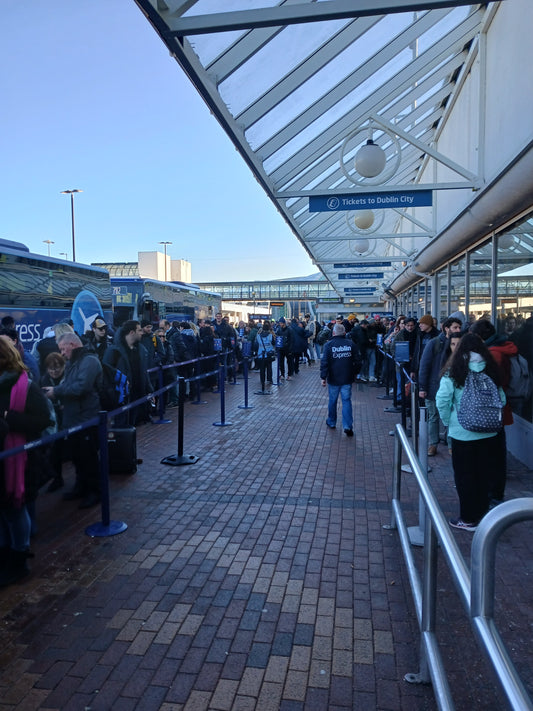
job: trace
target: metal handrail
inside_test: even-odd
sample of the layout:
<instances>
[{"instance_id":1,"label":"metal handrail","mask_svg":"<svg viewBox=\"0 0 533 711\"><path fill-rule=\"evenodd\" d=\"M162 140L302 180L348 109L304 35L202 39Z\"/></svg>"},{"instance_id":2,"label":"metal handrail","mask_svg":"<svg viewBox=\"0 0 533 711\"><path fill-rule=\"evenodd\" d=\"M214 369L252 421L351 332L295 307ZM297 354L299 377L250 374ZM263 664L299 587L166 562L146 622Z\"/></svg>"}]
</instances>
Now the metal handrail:
<instances>
[{"instance_id":1,"label":"metal handrail","mask_svg":"<svg viewBox=\"0 0 533 711\"><path fill-rule=\"evenodd\" d=\"M391 528L397 528L406 564L421 634L420 671L416 674L406 674L405 679L412 682L432 682L438 707L451 711L455 708L438 647L435 630L437 593L437 564L438 542L445 557L461 600L475 632L481 649L493 669L510 708L514 711L533 711L533 702L528 694L496 628L494 620L494 567L497 543L502 533L514 523L533 519L533 498L522 498L503 503L485 515L474 534L471 553L471 573L468 568L437 500L404 429L398 423L395 433ZM425 526L424 568L422 581L416 566L401 506L401 466L402 450L406 454L426 509Z\"/></svg>"}]
</instances>

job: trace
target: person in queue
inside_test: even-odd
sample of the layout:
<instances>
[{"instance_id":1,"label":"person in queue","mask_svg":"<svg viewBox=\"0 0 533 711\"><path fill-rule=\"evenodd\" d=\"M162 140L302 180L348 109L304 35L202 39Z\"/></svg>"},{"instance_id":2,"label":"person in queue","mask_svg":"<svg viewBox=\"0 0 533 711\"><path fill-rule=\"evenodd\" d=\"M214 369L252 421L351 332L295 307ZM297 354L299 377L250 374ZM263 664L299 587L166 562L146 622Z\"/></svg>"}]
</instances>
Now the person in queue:
<instances>
[{"instance_id":1,"label":"person in queue","mask_svg":"<svg viewBox=\"0 0 533 711\"><path fill-rule=\"evenodd\" d=\"M141 343L148 353L148 369L151 370L159 365L165 354L160 340L153 332L153 324L147 319L141 320L141 332L142 330ZM159 384L157 371L148 373L151 385L151 390L156 390Z\"/></svg>"},{"instance_id":2,"label":"person in queue","mask_svg":"<svg viewBox=\"0 0 533 711\"><path fill-rule=\"evenodd\" d=\"M337 404L339 395L341 396L342 406L342 420L344 433L349 437L353 437L353 413L351 400L352 392L352 384L362 364L362 358L356 342L346 337L345 327L337 322L333 327L333 336L324 346L321 362L320 371L322 386L328 385L329 400L328 405L328 416L325 422L329 428L335 429L337 420Z\"/></svg>"},{"instance_id":3,"label":"person in queue","mask_svg":"<svg viewBox=\"0 0 533 711\"><path fill-rule=\"evenodd\" d=\"M108 327L104 319L98 317L92 322L90 330L85 333L81 340L88 350L96 354L102 363L107 348L111 341L108 335Z\"/></svg>"},{"instance_id":4,"label":"person in queue","mask_svg":"<svg viewBox=\"0 0 533 711\"><path fill-rule=\"evenodd\" d=\"M59 399L63 405L63 428L70 428L78 426L97 416L100 410L100 400L99 395L102 385L102 366L97 356L85 349L79 336L74 333L66 333L59 338L58 345L62 356L67 361L64 378L58 385L43 387L43 392L52 400ZM100 502L99 451L97 426L92 426L73 433L69 436L72 460L76 470L76 482L73 489L63 495L63 500L81 499L79 509L92 507Z\"/></svg>"},{"instance_id":5,"label":"person in queue","mask_svg":"<svg viewBox=\"0 0 533 711\"><path fill-rule=\"evenodd\" d=\"M226 363L228 364L227 371L227 377L228 381L233 379L233 354L236 342L236 334L233 328L229 324L228 320L224 319L221 312L217 312L215 316L215 321L213 324L215 338L220 338L222 345L222 352L228 352Z\"/></svg>"},{"instance_id":6,"label":"person in queue","mask_svg":"<svg viewBox=\"0 0 533 711\"><path fill-rule=\"evenodd\" d=\"M27 558L31 557L30 550L31 521L27 506L36 499L39 485L40 466L34 464L38 450L20 452L0 461L0 588L16 582L28 575ZM51 424L48 405L37 383L29 381L27 368L11 340L6 336L0 336L0 450L5 451L39 438L42 431Z\"/></svg>"},{"instance_id":7,"label":"person in queue","mask_svg":"<svg viewBox=\"0 0 533 711\"><path fill-rule=\"evenodd\" d=\"M518 347L513 341L509 340L506 334L498 337L495 327L489 319L480 319L470 326L470 332L480 337L488 348L497 364L503 390L507 393L511 377L511 363L510 359L518 354ZM490 505L494 506L503 502L507 476L507 448L505 427L514 423L513 411L510 403L508 401L503 408L503 427L501 432L498 436L501 440L499 449L500 465L496 469L497 479L491 483L490 494Z\"/></svg>"},{"instance_id":8,"label":"person in queue","mask_svg":"<svg viewBox=\"0 0 533 711\"><path fill-rule=\"evenodd\" d=\"M70 325L64 321L55 324L51 327L47 328L44 333L43 338L35 342L31 352L38 364L41 376L45 375L46 371L45 364L46 356L51 352L60 352L57 343L60 336L66 333L73 333L74 331Z\"/></svg>"},{"instance_id":9,"label":"person in queue","mask_svg":"<svg viewBox=\"0 0 533 711\"><path fill-rule=\"evenodd\" d=\"M450 526L461 530L475 531L480 521L489 509L490 484L499 477L501 439L496 432L476 432L464 429L459 423L458 416L468 371L482 372L492 379L496 385L500 387L500 379L497 364L481 338L468 332L461 338L450 360L445 365L436 398L437 407L443 422L449 430L452 446L452 462L455 484L459 500L460 509L458 518L449 519ZM505 404L505 397L503 389L499 387L500 400Z\"/></svg>"},{"instance_id":10,"label":"person in queue","mask_svg":"<svg viewBox=\"0 0 533 711\"><path fill-rule=\"evenodd\" d=\"M292 344L292 331L287 325L285 317L281 317L278 321L278 325L275 329L275 336L280 338L281 345L278 349L279 359L279 371L281 379L285 379L285 373L287 372L287 380L290 380L294 371L294 365L291 348ZM287 371L285 369L285 361L287 365Z\"/></svg>"},{"instance_id":11,"label":"person in queue","mask_svg":"<svg viewBox=\"0 0 533 711\"><path fill-rule=\"evenodd\" d=\"M53 492L64 486L64 481L62 473L62 469L65 450L65 440L59 439L51 443L48 454L48 460L52 474L52 478L47 490L49 492ZM45 361L46 373L40 380L40 384L42 388L58 386L63 381L65 370L65 360L61 354L53 352L48 355ZM53 403L57 429L61 431L63 420L63 407L60 400L56 398Z\"/></svg>"},{"instance_id":12,"label":"person in queue","mask_svg":"<svg viewBox=\"0 0 533 711\"><path fill-rule=\"evenodd\" d=\"M141 398L151 392L151 383L147 373L148 367L148 354L141 342L143 333L140 322L136 320L127 320L117 332L114 343L105 351L104 362L120 370L126 374L130 387L130 400L134 401ZM115 419L115 424L122 425L126 424L133 425L141 424L149 421L149 407L144 403L136 407L132 408L122 415Z\"/></svg>"},{"instance_id":13,"label":"person in queue","mask_svg":"<svg viewBox=\"0 0 533 711\"><path fill-rule=\"evenodd\" d=\"M418 371L419 397L425 401L428 418L428 456L436 456L440 437L439 416L435 401L440 382L442 368L448 357L447 349L449 345L449 339L452 334L461 333L462 323L458 317L450 317L443 322L441 333L430 341L425 347L421 357Z\"/></svg>"},{"instance_id":14,"label":"person in queue","mask_svg":"<svg viewBox=\"0 0 533 711\"><path fill-rule=\"evenodd\" d=\"M270 322L266 319L263 323L262 329L258 332L255 344L255 352L256 360L259 364L260 374L261 389L264 394L265 391L265 378L267 383L272 384L272 363L275 358L275 341Z\"/></svg>"}]
</instances>

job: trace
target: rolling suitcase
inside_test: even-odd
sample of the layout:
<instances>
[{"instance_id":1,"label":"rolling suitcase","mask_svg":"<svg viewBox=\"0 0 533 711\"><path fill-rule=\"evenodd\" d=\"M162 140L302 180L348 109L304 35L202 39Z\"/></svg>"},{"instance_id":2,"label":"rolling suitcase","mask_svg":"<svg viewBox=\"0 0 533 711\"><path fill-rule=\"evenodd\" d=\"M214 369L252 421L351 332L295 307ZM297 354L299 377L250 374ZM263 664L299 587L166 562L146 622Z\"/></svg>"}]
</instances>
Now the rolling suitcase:
<instances>
[{"instance_id":1,"label":"rolling suitcase","mask_svg":"<svg viewBox=\"0 0 533 711\"><path fill-rule=\"evenodd\" d=\"M136 428L132 426L120 428L110 428L108 431L108 452L109 470L110 474L118 473L127 474L134 474L137 470L137 465L139 461L137 457L136 432Z\"/></svg>"}]
</instances>

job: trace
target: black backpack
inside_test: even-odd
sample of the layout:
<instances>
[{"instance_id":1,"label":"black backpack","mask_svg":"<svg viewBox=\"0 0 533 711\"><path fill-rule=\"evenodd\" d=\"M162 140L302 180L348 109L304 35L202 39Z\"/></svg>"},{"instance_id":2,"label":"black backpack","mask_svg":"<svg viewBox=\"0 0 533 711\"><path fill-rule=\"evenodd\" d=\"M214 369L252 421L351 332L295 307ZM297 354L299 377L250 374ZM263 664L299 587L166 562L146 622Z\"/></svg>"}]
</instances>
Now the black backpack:
<instances>
[{"instance_id":1,"label":"black backpack","mask_svg":"<svg viewBox=\"0 0 533 711\"><path fill-rule=\"evenodd\" d=\"M120 370L107 363L102 363L102 368L103 374L102 381L102 385L99 393L102 410L111 411L127 404L129 400L130 390L130 385L126 375Z\"/></svg>"}]
</instances>

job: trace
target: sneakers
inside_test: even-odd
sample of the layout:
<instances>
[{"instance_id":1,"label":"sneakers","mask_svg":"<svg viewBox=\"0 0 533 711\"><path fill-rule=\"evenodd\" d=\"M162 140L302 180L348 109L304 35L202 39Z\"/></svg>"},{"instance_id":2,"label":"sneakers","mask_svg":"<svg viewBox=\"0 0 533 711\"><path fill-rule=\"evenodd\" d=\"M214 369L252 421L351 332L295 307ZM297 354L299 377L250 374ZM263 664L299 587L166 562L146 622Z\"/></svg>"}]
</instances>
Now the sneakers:
<instances>
[{"instance_id":1,"label":"sneakers","mask_svg":"<svg viewBox=\"0 0 533 711\"><path fill-rule=\"evenodd\" d=\"M369 382L377 382L377 378L373 376L370 376L369 378Z\"/></svg>"},{"instance_id":2,"label":"sneakers","mask_svg":"<svg viewBox=\"0 0 533 711\"><path fill-rule=\"evenodd\" d=\"M427 456L432 457L430 456L435 456L437 453L437 446L435 445L430 445L428 449L428 451Z\"/></svg>"},{"instance_id":3,"label":"sneakers","mask_svg":"<svg viewBox=\"0 0 533 711\"><path fill-rule=\"evenodd\" d=\"M353 429L344 429L344 433L349 437L353 437L354 434Z\"/></svg>"},{"instance_id":4,"label":"sneakers","mask_svg":"<svg viewBox=\"0 0 533 711\"><path fill-rule=\"evenodd\" d=\"M335 429L336 427L336 425L332 424L330 424L327 420L326 423L327 427L331 429Z\"/></svg>"},{"instance_id":5,"label":"sneakers","mask_svg":"<svg viewBox=\"0 0 533 711\"><path fill-rule=\"evenodd\" d=\"M464 522L460 517L456 519L450 519L449 523L451 527L461 530L469 531L474 532L477 528L477 524L473 523Z\"/></svg>"}]
</instances>

